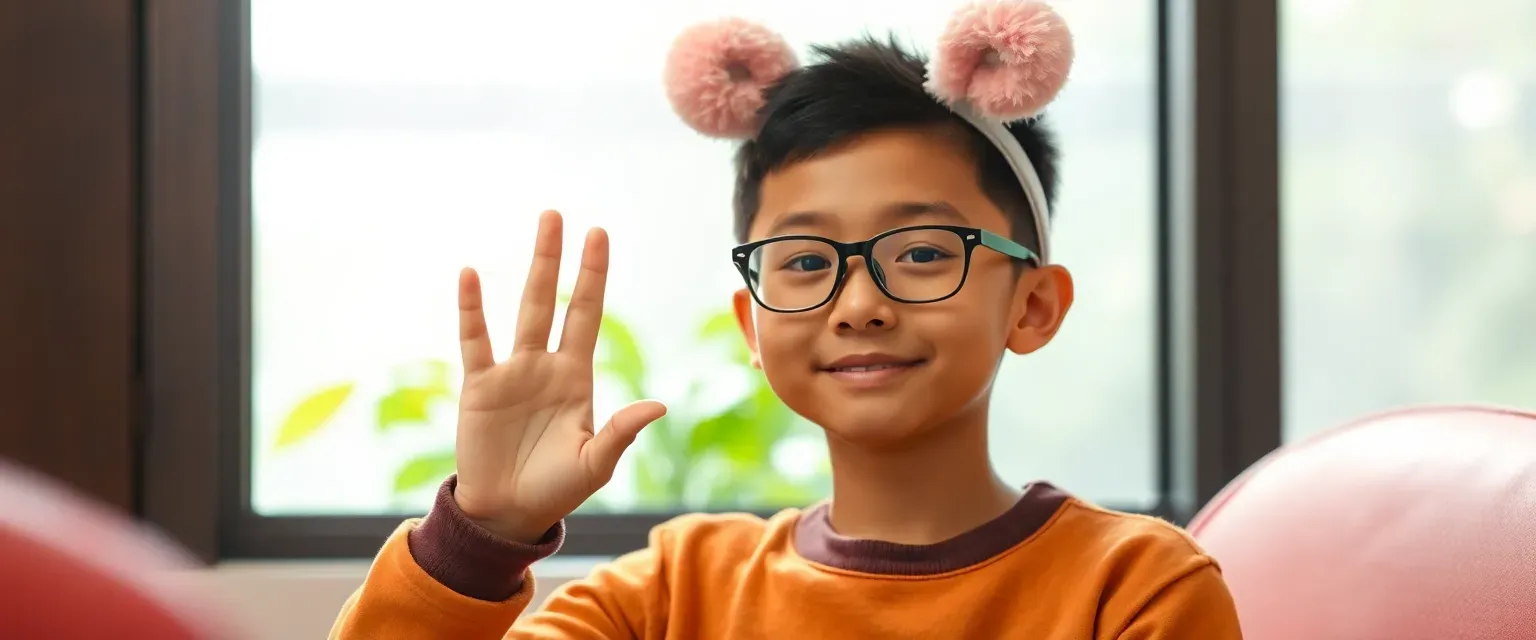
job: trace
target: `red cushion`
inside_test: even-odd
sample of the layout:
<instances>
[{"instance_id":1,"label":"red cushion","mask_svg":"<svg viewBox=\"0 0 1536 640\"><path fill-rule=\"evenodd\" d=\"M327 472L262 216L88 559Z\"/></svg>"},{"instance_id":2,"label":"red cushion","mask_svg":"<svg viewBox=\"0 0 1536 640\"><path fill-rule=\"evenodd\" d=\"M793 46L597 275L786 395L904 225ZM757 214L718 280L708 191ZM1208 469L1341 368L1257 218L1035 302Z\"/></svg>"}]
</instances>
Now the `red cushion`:
<instances>
[{"instance_id":1,"label":"red cushion","mask_svg":"<svg viewBox=\"0 0 1536 640\"><path fill-rule=\"evenodd\" d=\"M1354 422L1274 452L1228 486L1192 522L1189 529L1221 564L1236 600L1246 640L1423 640L1536 638L1536 413L1477 407L1435 407L1399 411Z\"/></svg>"},{"instance_id":2,"label":"red cushion","mask_svg":"<svg viewBox=\"0 0 1536 640\"><path fill-rule=\"evenodd\" d=\"M6 592L0 598L0 638L138 638L166 640L237 637L213 611L197 583L195 565L186 556L131 521L36 476L0 462L0 578Z\"/></svg>"}]
</instances>

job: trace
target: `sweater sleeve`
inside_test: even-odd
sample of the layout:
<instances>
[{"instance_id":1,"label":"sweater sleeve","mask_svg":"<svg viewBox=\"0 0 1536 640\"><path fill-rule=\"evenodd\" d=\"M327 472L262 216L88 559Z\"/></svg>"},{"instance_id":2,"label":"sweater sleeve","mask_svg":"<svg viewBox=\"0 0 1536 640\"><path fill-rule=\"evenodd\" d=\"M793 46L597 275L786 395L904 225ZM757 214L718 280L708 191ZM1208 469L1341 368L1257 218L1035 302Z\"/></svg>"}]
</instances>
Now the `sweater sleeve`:
<instances>
[{"instance_id":1,"label":"sweater sleeve","mask_svg":"<svg viewBox=\"0 0 1536 640\"><path fill-rule=\"evenodd\" d=\"M425 519L406 521L388 538L360 588L346 602L329 635L334 640L416 640L422 638L453 638L457 640L502 639L531 600L534 586L529 565L556 552L563 539L563 524L555 525L537 544L527 545L504 540L473 523L459 510L453 496L456 478L450 477L442 486L433 507Z\"/></svg>"},{"instance_id":2,"label":"sweater sleeve","mask_svg":"<svg viewBox=\"0 0 1536 640\"><path fill-rule=\"evenodd\" d=\"M1181 640L1191 638L1206 640L1241 640L1242 636L1234 602L1217 566L1207 561L1157 591L1115 638L1119 640Z\"/></svg>"}]
</instances>

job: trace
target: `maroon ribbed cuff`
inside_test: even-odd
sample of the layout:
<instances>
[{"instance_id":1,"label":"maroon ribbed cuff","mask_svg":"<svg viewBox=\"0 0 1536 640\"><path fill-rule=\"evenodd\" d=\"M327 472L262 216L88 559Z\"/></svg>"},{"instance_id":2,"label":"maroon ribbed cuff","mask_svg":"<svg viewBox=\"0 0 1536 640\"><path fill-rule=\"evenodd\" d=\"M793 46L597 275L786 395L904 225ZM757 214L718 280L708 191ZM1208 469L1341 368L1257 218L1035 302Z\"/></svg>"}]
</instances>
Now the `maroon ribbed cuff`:
<instances>
[{"instance_id":1,"label":"maroon ribbed cuff","mask_svg":"<svg viewBox=\"0 0 1536 640\"><path fill-rule=\"evenodd\" d=\"M486 601L497 602L508 600L522 588L526 570L532 564L557 552L563 541L565 531L563 521L550 528L536 545L530 545L503 539L470 520L459 507L454 497L456 474L442 482L431 510L423 521L409 534L408 541L412 557L423 570L441 584L464 596Z\"/></svg>"}]
</instances>

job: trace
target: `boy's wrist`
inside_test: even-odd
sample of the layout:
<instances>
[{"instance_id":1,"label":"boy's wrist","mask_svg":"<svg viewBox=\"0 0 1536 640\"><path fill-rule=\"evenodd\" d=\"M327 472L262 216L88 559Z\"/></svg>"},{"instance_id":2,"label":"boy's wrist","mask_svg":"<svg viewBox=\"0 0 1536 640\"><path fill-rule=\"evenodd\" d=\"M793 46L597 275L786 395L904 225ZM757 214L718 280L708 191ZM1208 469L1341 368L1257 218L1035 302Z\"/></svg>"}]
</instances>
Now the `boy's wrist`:
<instances>
[{"instance_id":1,"label":"boy's wrist","mask_svg":"<svg viewBox=\"0 0 1536 640\"><path fill-rule=\"evenodd\" d=\"M520 514L490 515L495 510L479 508L472 496L466 494L456 481L456 476L451 487L453 501L457 509L469 522L503 540L510 542L528 545L537 545L546 538L550 530L561 518L551 520L527 517Z\"/></svg>"},{"instance_id":2,"label":"boy's wrist","mask_svg":"<svg viewBox=\"0 0 1536 640\"><path fill-rule=\"evenodd\" d=\"M525 571L531 564L558 551L564 536L563 526L557 522L531 542L510 538L524 534L511 530L505 533L495 531L472 519L462 510L455 497L456 477L450 476L440 488L432 509L409 535L409 548L414 560L431 577L459 594L480 600L501 602L522 588Z\"/></svg>"},{"instance_id":3,"label":"boy's wrist","mask_svg":"<svg viewBox=\"0 0 1536 640\"><path fill-rule=\"evenodd\" d=\"M556 523L542 525L536 525L522 519L482 519L470 517L471 522L503 540L514 543L531 546L537 546L546 542L552 529Z\"/></svg>"}]
</instances>

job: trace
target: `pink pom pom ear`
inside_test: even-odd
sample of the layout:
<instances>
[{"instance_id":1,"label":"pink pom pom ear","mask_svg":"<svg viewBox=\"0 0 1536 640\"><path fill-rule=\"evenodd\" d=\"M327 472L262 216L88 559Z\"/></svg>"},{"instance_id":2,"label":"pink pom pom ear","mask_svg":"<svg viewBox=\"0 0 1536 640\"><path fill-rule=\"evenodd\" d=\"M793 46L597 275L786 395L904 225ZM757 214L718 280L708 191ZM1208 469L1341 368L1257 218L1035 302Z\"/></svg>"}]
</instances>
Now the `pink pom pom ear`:
<instances>
[{"instance_id":1,"label":"pink pom pom ear","mask_svg":"<svg viewBox=\"0 0 1536 640\"><path fill-rule=\"evenodd\" d=\"M665 79L668 98L675 112L689 125L705 135L724 138L746 138L755 135L758 125L758 111L764 103L764 89L798 67L797 58L783 38L766 28L744 20L732 18L697 25L687 30L676 39L666 62Z\"/></svg>"},{"instance_id":2,"label":"pink pom pom ear","mask_svg":"<svg viewBox=\"0 0 1536 640\"><path fill-rule=\"evenodd\" d=\"M1040 0L984 0L962 8L951 18L935 52L929 70L928 90L948 104L969 103L985 117L1007 122L1036 116L1056 97L1064 85L1072 64L1074 52L1071 36L1063 18Z\"/></svg>"}]
</instances>

